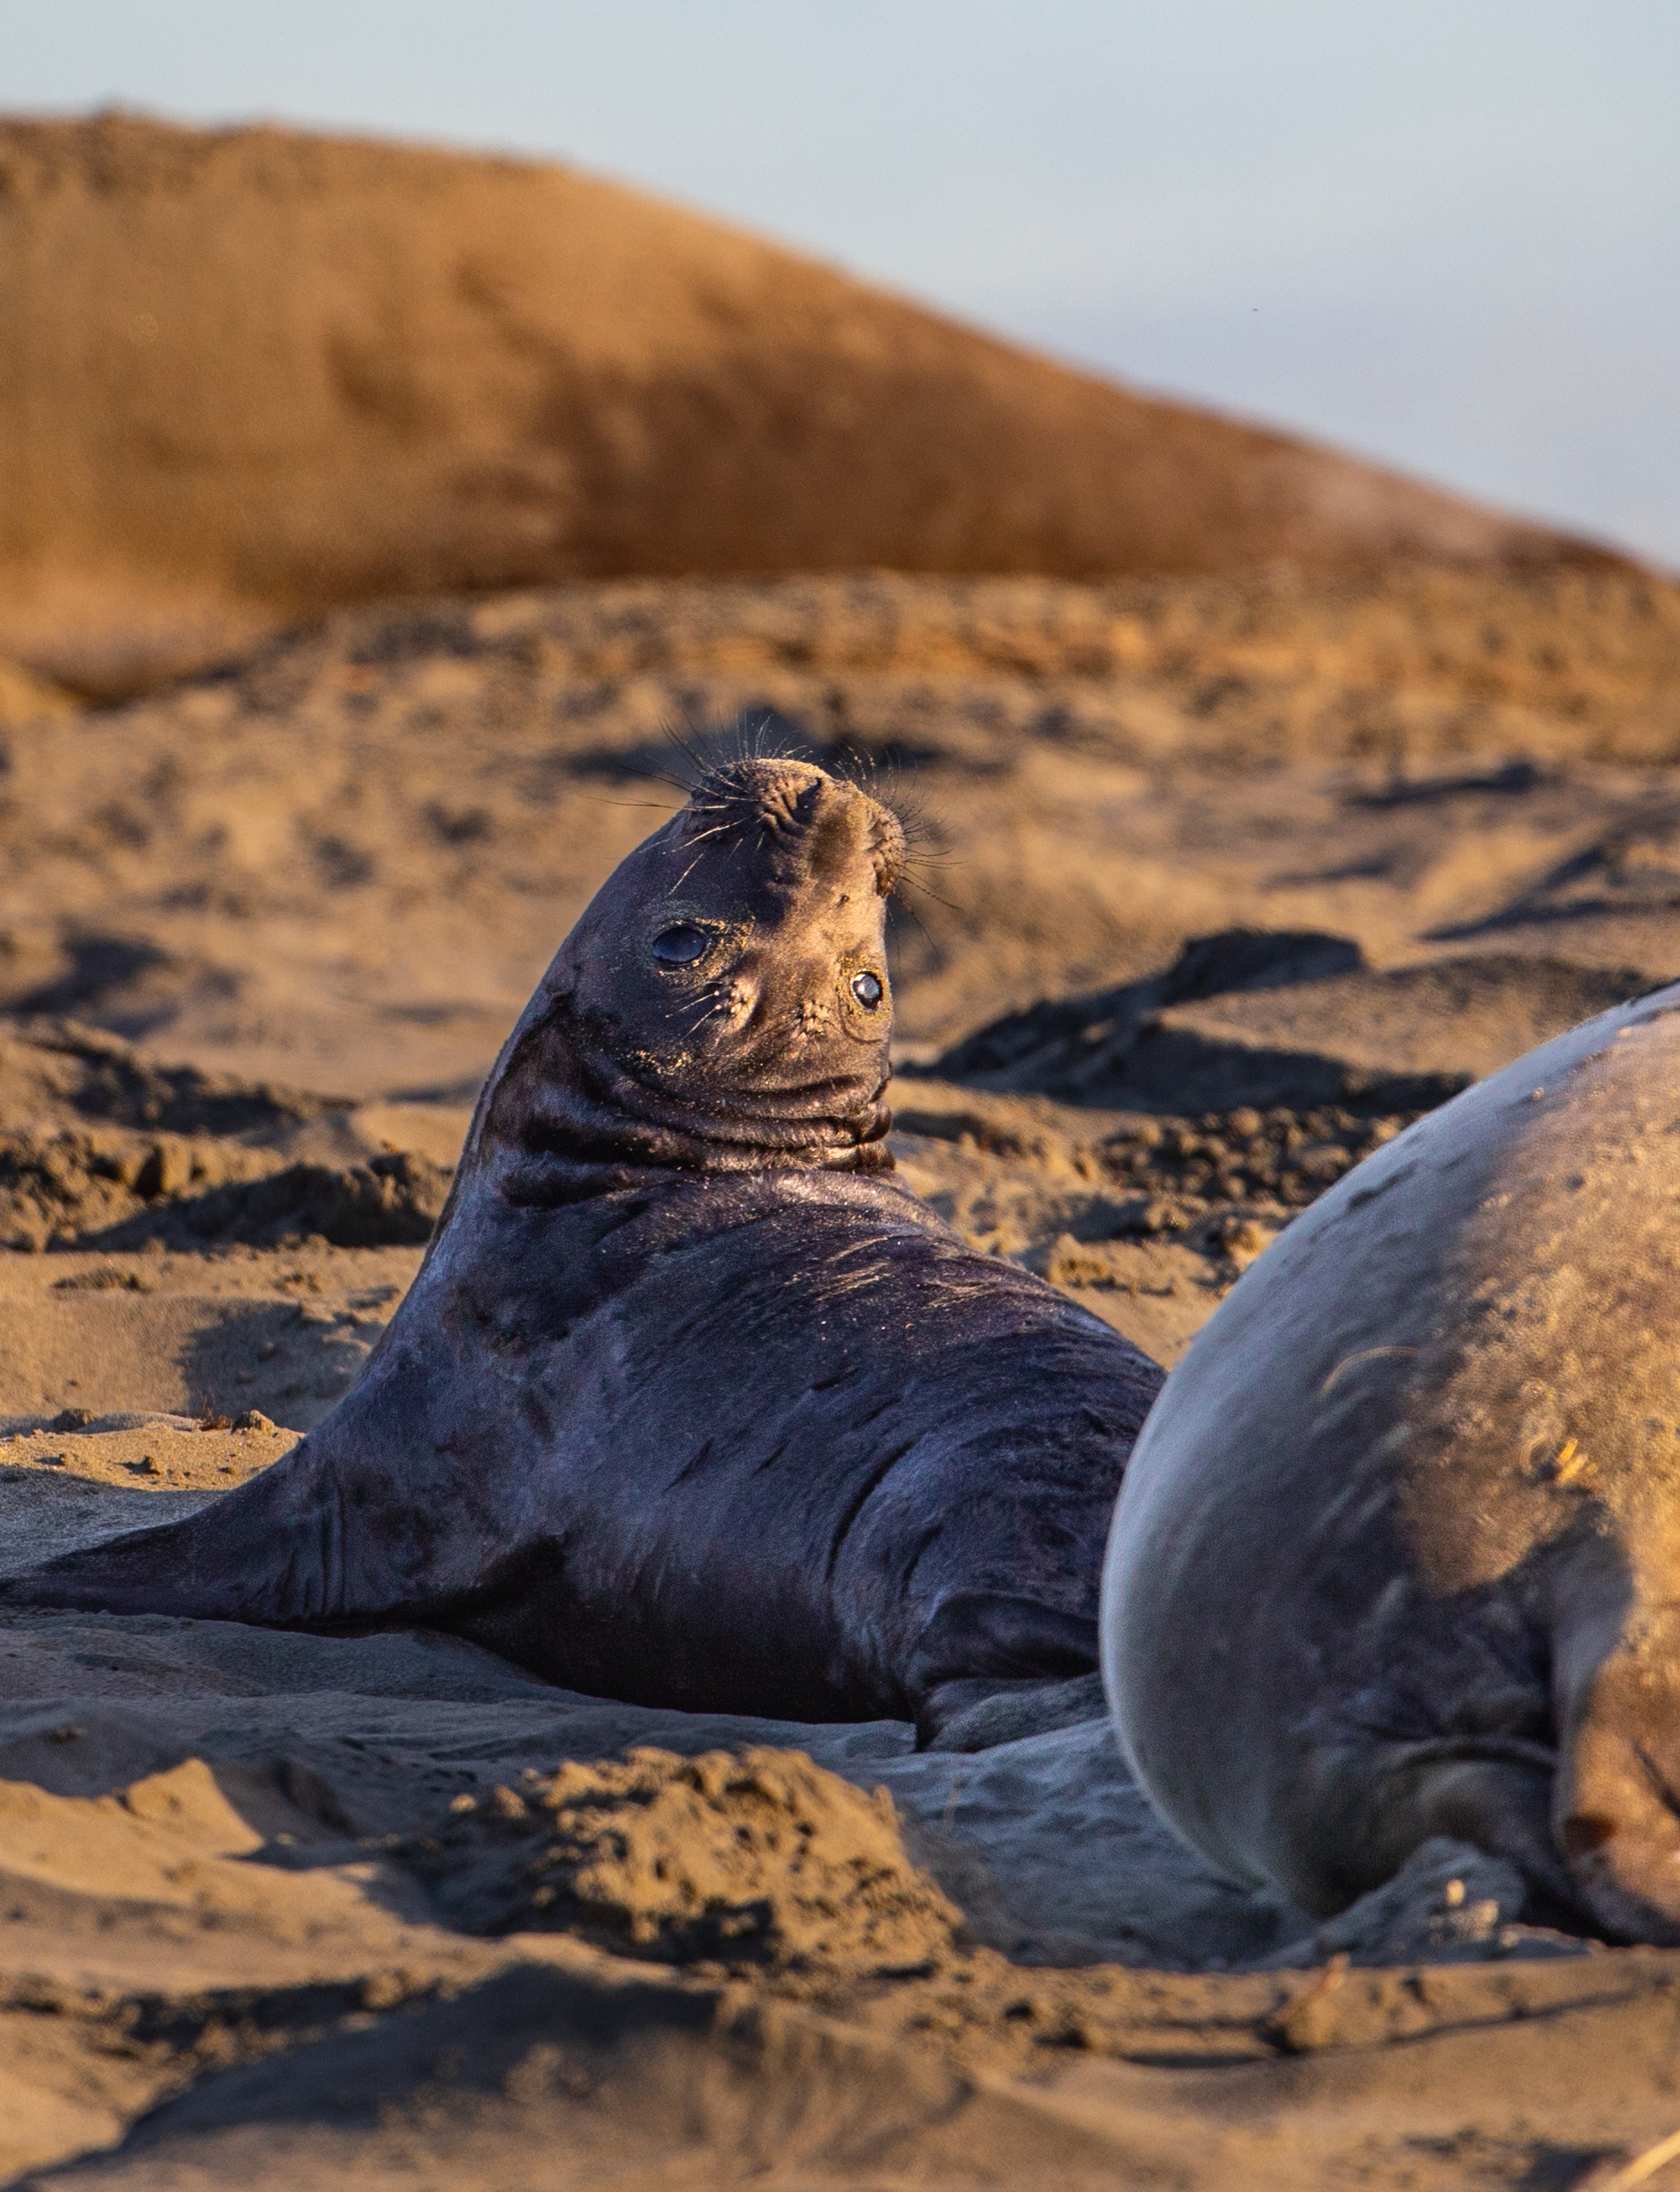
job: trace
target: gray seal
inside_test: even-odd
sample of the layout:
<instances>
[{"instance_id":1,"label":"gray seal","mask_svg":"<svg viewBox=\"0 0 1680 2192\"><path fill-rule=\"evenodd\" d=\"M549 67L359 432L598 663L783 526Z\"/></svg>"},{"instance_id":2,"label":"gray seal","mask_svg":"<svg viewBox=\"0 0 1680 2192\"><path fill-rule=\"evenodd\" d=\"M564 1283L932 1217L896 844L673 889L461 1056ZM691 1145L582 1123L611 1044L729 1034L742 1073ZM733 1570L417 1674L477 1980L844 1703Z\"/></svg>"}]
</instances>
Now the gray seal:
<instances>
[{"instance_id":1,"label":"gray seal","mask_svg":"<svg viewBox=\"0 0 1680 2192\"><path fill-rule=\"evenodd\" d=\"M1129 1467L1105 1560L1104 1674L1122 1745L1149 1795L1184 1838L1231 1880L1276 1884L1309 1909L1327 1914L1386 1880L1430 1836L1453 1836L1517 1862L1533 1885L1529 1914L1638 1941L1680 1942L1680 985L1607 1013L1557 1038L1417 1123L1339 1181L1247 1271L1171 1377Z\"/></svg>"},{"instance_id":2,"label":"gray seal","mask_svg":"<svg viewBox=\"0 0 1680 2192\"><path fill-rule=\"evenodd\" d=\"M560 1685L644 1703L813 1719L909 1716L925 1737L997 1689L1086 1677L1096 1706L1101 1550L1121 1471L1161 1376L1146 1357L1028 1272L973 1250L891 1174L885 906L906 857L900 822L861 789L803 762L746 759L706 775L685 808L618 867L564 943L492 1070L425 1263L354 1388L280 1464L192 1518L58 1559L5 1587L4 1600L301 1626L431 1625L476 1639Z\"/></svg>"}]
</instances>

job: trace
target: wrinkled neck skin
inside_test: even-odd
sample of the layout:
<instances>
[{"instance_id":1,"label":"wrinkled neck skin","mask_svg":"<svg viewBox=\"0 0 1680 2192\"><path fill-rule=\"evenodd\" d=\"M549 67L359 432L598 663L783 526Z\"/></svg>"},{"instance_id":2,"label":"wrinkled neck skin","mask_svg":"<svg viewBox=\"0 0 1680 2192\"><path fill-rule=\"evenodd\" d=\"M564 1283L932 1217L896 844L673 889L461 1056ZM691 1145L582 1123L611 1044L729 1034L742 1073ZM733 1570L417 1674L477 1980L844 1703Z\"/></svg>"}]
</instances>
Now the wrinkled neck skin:
<instances>
[{"instance_id":1,"label":"wrinkled neck skin","mask_svg":"<svg viewBox=\"0 0 1680 2192\"><path fill-rule=\"evenodd\" d=\"M678 1175L796 1169L872 1174L891 1169L886 1103L891 1010L884 953L884 903L903 861L903 836L895 818L860 791L801 763L738 763L704 784L686 808L615 870L563 945L506 1045L480 1101L456 1189L490 1173L509 1203L549 1207L627 1188L655 1167Z\"/></svg>"},{"instance_id":2,"label":"wrinkled neck skin","mask_svg":"<svg viewBox=\"0 0 1680 2192\"><path fill-rule=\"evenodd\" d=\"M574 999L562 993L523 1019L486 1097L471 1163L493 1163L510 1201L533 1204L560 1202L630 1184L630 1175L650 1166L703 1173L740 1173L779 1167L868 1173L891 1170L893 1159L884 1139L891 1120L884 1097L890 1070L883 1057L862 1084L817 1087L762 1108L690 1099L641 1074L613 1049L613 1028L578 1011Z\"/></svg>"}]
</instances>

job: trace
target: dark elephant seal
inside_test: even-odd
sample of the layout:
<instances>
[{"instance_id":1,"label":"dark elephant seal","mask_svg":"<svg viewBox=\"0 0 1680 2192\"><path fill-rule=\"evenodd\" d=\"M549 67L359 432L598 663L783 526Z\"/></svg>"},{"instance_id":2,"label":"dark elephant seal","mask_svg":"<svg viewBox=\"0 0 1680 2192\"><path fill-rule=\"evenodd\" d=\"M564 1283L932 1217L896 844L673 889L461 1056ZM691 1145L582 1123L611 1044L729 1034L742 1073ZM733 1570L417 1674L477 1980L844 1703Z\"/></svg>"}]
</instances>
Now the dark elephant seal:
<instances>
[{"instance_id":1,"label":"dark elephant seal","mask_svg":"<svg viewBox=\"0 0 1680 2192\"><path fill-rule=\"evenodd\" d=\"M1184 1838L1230 1878L1275 1883L1312 1910L1329 1913L1389 1877L1427 1837L1450 1835L1518 1862L1535 1886L1531 1907L1627 1940L1680 1942L1680 985L1572 1030L1422 1120L1346 1176L1245 1274L1172 1376L1131 1460L1110 1538L1103 1614L1105 1677L1122 1744L1147 1792Z\"/></svg>"},{"instance_id":2,"label":"dark elephant seal","mask_svg":"<svg viewBox=\"0 0 1680 2192\"><path fill-rule=\"evenodd\" d=\"M279 1465L192 1518L56 1560L5 1588L5 1600L293 1625L425 1624L478 1639L563 1685L642 1702L804 1719L913 1716L925 1735L988 1689L1096 1673L1101 1550L1121 1472L1161 1375L1143 1355L1028 1273L973 1250L890 1174L884 906L905 857L900 823L861 790L804 763L749 759L721 768L610 878L559 952L489 1078L439 1227L415 1282L350 1394Z\"/></svg>"}]
</instances>

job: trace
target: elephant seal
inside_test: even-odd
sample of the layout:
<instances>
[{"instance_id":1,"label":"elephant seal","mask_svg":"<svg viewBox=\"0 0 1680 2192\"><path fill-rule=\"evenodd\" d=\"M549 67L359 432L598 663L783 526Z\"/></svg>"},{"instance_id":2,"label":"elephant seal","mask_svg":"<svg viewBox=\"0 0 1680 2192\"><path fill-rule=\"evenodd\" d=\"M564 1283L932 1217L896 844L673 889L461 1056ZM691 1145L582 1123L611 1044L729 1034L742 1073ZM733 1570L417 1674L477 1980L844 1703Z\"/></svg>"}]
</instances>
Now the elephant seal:
<instances>
[{"instance_id":1,"label":"elephant seal","mask_svg":"<svg viewBox=\"0 0 1680 2192\"><path fill-rule=\"evenodd\" d=\"M344 1401L273 1470L192 1517L50 1562L0 1590L4 1602L172 1614L286 1626L426 1625L473 1637L566 1687L644 1703L808 1719L912 1717L925 1736L1002 1686L1096 1675L1102 1544L1124 1463L1161 1377L1150 1360L1031 1274L972 1250L891 1174L885 903L906 858L900 823L861 789L803 762L748 757L706 774L682 811L619 865L562 946L490 1072L439 1227L413 1286Z\"/></svg>"},{"instance_id":2,"label":"elephant seal","mask_svg":"<svg viewBox=\"0 0 1680 2192\"><path fill-rule=\"evenodd\" d=\"M1233 1881L1274 1884L1323 1914L1386 1881L1428 1836L1449 1835L1515 1861L1533 1885L1530 1913L1628 1940L1680 1943L1680 984L1586 1022L1424 1118L1346 1175L1245 1273L1171 1377L1130 1463L1105 1557L1104 1671L1121 1745L1149 1795L1182 1837Z\"/></svg>"}]
</instances>

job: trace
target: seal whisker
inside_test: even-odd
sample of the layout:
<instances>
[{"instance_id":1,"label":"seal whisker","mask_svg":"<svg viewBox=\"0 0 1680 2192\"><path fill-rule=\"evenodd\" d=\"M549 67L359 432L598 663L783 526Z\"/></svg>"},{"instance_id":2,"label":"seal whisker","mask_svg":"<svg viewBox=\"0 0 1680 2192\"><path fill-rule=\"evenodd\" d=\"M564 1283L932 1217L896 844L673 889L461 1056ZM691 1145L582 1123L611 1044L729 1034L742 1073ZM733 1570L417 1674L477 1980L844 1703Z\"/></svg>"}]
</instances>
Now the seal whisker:
<instances>
[{"instance_id":1,"label":"seal whisker","mask_svg":"<svg viewBox=\"0 0 1680 2192\"><path fill-rule=\"evenodd\" d=\"M900 898L898 901L898 909L918 928L930 951L936 955L938 947L926 925L913 905Z\"/></svg>"},{"instance_id":2,"label":"seal whisker","mask_svg":"<svg viewBox=\"0 0 1680 2192\"><path fill-rule=\"evenodd\" d=\"M1680 2156L1680 2130L1676 2130L1641 2153L1601 2185L1601 2192L1633 2192L1671 2161Z\"/></svg>"},{"instance_id":3,"label":"seal whisker","mask_svg":"<svg viewBox=\"0 0 1680 2192\"><path fill-rule=\"evenodd\" d=\"M667 741L683 758L691 772L689 779L678 786L686 793L692 793L697 783L704 780L707 772L707 765L703 754L671 725L667 723L661 726L662 734ZM696 732L696 739L702 735Z\"/></svg>"},{"instance_id":4,"label":"seal whisker","mask_svg":"<svg viewBox=\"0 0 1680 2192\"><path fill-rule=\"evenodd\" d=\"M899 880L899 891L907 889L918 891L950 911L961 916L966 910L934 890L918 876L910 874L907 871Z\"/></svg>"},{"instance_id":5,"label":"seal whisker","mask_svg":"<svg viewBox=\"0 0 1680 2192\"><path fill-rule=\"evenodd\" d=\"M605 795L594 795L584 794L584 797L587 803L610 806L620 809L655 812L666 812L660 803L652 801L633 801L616 799ZM667 781L671 780L661 778L655 780Z\"/></svg>"},{"instance_id":6,"label":"seal whisker","mask_svg":"<svg viewBox=\"0 0 1680 2192\"><path fill-rule=\"evenodd\" d=\"M675 1022L682 1012L691 1014L683 1029L686 1035L693 1034L706 1019L717 1012L727 1009L728 1001L727 994L702 994L698 997L683 1000L665 1015L668 1024Z\"/></svg>"},{"instance_id":7,"label":"seal whisker","mask_svg":"<svg viewBox=\"0 0 1680 2192\"><path fill-rule=\"evenodd\" d=\"M670 888L667 893L667 897L675 897L698 866L704 855L696 852L695 857Z\"/></svg>"}]
</instances>

